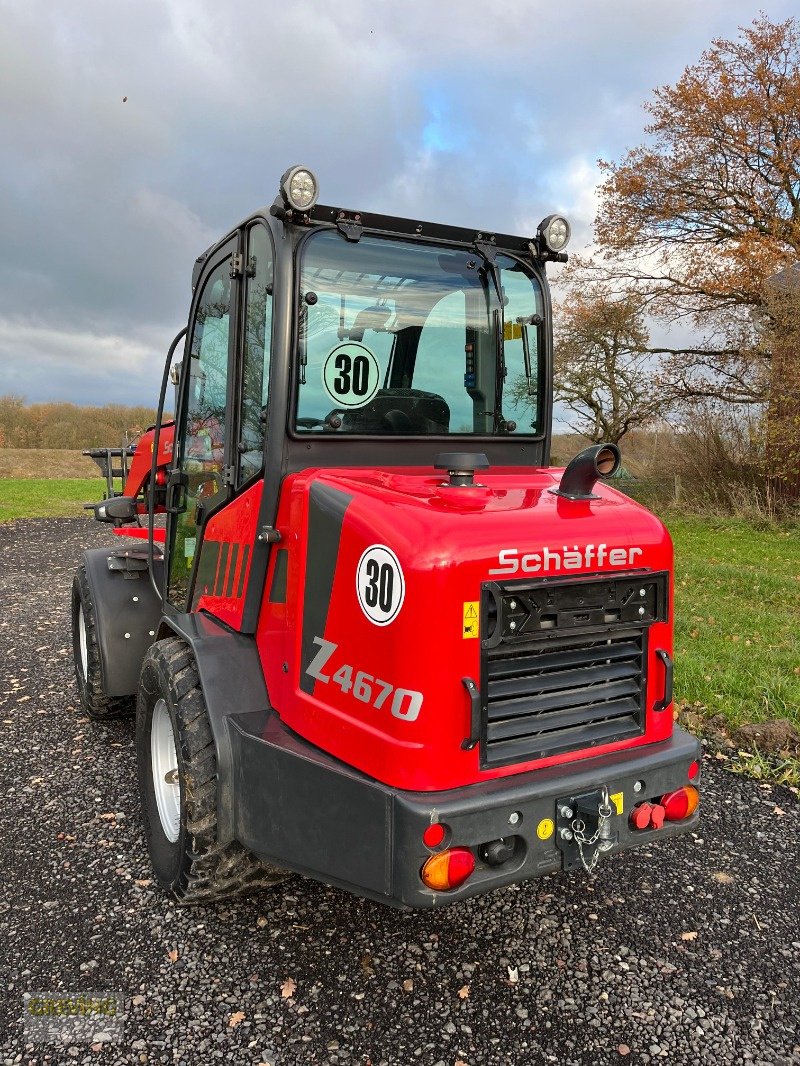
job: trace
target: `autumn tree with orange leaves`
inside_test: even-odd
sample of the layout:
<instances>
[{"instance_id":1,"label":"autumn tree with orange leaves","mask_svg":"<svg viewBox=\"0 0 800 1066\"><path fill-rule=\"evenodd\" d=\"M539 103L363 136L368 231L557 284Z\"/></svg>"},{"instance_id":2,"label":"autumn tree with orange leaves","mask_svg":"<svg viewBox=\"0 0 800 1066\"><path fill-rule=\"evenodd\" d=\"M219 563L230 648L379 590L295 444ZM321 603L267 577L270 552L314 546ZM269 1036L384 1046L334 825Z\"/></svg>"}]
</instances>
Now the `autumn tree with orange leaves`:
<instances>
[{"instance_id":1,"label":"autumn tree with orange leaves","mask_svg":"<svg viewBox=\"0 0 800 1066\"><path fill-rule=\"evenodd\" d=\"M776 314L774 276L795 276L791 269L800 262L800 26L795 18L774 24L761 15L734 40L717 39L674 85L657 89L645 107L650 117L646 143L627 152L619 163L600 162L604 174L594 234L603 256L571 262L567 277L573 288L600 285L605 299L635 296L650 316L668 326L689 326L692 330L674 329L675 347L647 347L654 360L662 360L660 375L650 363L652 387L679 394L687 404L723 406L729 420L738 408L765 415L769 474L794 484L800 445L798 419L785 416L800 404L800 395L787 395L797 385L800 338L785 313Z\"/></svg>"},{"instance_id":2,"label":"autumn tree with orange leaves","mask_svg":"<svg viewBox=\"0 0 800 1066\"><path fill-rule=\"evenodd\" d=\"M634 286L654 314L668 323L690 321L702 339L695 347L669 349L670 370L686 395L718 397L734 403L764 403L771 382L771 351L763 329L769 281L776 273L800 261L800 29L794 18L775 24L761 16L735 40L717 40L674 85L657 89L646 108L653 121L646 127L649 142L628 152L620 163L601 163L604 175L595 235L606 256L601 268L617 282Z\"/></svg>"}]
</instances>

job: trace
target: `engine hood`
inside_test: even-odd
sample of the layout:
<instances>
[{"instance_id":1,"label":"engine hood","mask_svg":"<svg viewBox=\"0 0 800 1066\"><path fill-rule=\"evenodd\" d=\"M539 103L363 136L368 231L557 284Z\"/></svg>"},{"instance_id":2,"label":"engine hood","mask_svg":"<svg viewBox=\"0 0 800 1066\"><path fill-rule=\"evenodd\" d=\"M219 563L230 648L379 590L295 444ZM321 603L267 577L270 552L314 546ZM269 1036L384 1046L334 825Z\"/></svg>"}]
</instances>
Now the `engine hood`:
<instances>
[{"instance_id":1,"label":"engine hood","mask_svg":"<svg viewBox=\"0 0 800 1066\"><path fill-rule=\"evenodd\" d=\"M653 550L659 557L669 539L665 527L653 514L604 482L595 486L596 499L575 501L554 495L562 470L494 469L476 477L476 487L451 487L438 471L426 476L417 470L376 472L328 471L318 476L351 495L369 511L371 520L400 551L413 557L420 566L434 567L485 563L485 577L551 576L662 565L663 559L652 559Z\"/></svg>"},{"instance_id":2,"label":"engine hood","mask_svg":"<svg viewBox=\"0 0 800 1066\"><path fill-rule=\"evenodd\" d=\"M275 571L270 570L259 635L270 695L283 720L301 735L352 766L388 784L411 789L445 789L664 738L671 732L671 716L647 714L641 735L613 744L503 767L488 767L475 745L468 746L473 708L465 682L471 678L479 686L486 653L489 622L481 621L481 602L491 586L569 579L581 581L583 575L628 574L672 570L672 545L665 527L655 516L604 482L596 485L596 499L573 501L551 493L561 477L558 470L494 468L477 476L475 487L451 487L439 471L397 468L389 470L338 469L310 470L286 478L277 524L281 537L283 601L274 595ZM650 656L672 648L670 611L650 620ZM651 709L665 689L655 669L641 700Z\"/></svg>"}]
</instances>

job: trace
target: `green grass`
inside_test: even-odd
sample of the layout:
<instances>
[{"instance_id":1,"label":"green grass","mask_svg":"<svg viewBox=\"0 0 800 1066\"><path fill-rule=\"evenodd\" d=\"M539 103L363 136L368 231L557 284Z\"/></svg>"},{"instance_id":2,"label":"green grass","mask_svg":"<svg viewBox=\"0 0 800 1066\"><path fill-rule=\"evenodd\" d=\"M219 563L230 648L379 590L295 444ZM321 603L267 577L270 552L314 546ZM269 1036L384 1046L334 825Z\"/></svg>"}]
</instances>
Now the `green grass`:
<instances>
[{"instance_id":1,"label":"green grass","mask_svg":"<svg viewBox=\"0 0 800 1066\"><path fill-rule=\"evenodd\" d=\"M13 479L0 479L0 523L21 518L46 517L79 517L85 514L81 506L86 502L96 502L102 499L105 489L105 482L99 478L84 479L80 478L51 479L35 478Z\"/></svg>"},{"instance_id":2,"label":"green grass","mask_svg":"<svg viewBox=\"0 0 800 1066\"><path fill-rule=\"evenodd\" d=\"M800 729L800 528L769 526L760 528L745 520L680 516L667 519L676 549L675 629L676 699L707 715L722 714L730 726L776 718L787 718Z\"/></svg>"}]
</instances>

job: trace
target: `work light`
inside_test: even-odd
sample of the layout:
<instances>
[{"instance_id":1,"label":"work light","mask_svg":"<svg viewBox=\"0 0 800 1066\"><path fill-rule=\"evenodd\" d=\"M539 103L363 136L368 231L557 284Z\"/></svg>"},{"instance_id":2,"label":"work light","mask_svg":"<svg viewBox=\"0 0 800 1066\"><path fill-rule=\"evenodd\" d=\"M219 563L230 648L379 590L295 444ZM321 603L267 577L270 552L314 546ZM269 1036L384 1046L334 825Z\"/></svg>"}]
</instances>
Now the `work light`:
<instances>
[{"instance_id":1,"label":"work light","mask_svg":"<svg viewBox=\"0 0 800 1066\"><path fill-rule=\"evenodd\" d=\"M317 201L318 195L318 182L312 171L306 167L298 165L290 168L282 175L280 183L280 192L286 206L301 212L311 211Z\"/></svg>"},{"instance_id":2,"label":"work light","mask_svg":"<svg viewBox=\"0 0 800 1066\"><path fill-rule=\"evenodd\" d=\"M554 214L546 217L539 225L538 232L548 251L555 253L561 252L568 244L571 234L571 228L567 220L562 216Z\"/></svg>"}]
</instances>

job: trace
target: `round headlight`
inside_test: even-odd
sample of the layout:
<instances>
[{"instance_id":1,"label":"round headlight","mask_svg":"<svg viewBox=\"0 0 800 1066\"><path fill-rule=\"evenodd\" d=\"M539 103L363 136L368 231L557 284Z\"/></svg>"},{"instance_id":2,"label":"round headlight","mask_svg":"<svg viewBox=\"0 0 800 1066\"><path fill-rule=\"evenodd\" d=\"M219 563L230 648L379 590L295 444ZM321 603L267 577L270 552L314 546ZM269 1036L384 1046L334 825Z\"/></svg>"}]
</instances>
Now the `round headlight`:
<instances>
[{"instance_id":1,"label":"round headlight","mask_svg":"<svg viewBox=\"0 0 800 1066\"><path fill-rule=\"evenodd\" d=\"M568 222L563 216L551 215L544 219L540 225L539 232L548 250L552 252L561 252L568 244L571 234L571 228Z\"/></svg>"},{"instance_id":2,"label":"round headlight","mask_svg":"<svg viewBox=\"0 0 800 1066\"><path fill-rule=\"evenodd\" d=\"M317 201L318 195L318 183L314 173L304 166L295 166L286 171L281 179L280 189L282 197L287 206L297 211L306 212L312 209Z\"/></svg>"}]
</instances>

